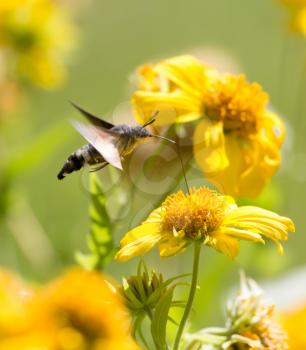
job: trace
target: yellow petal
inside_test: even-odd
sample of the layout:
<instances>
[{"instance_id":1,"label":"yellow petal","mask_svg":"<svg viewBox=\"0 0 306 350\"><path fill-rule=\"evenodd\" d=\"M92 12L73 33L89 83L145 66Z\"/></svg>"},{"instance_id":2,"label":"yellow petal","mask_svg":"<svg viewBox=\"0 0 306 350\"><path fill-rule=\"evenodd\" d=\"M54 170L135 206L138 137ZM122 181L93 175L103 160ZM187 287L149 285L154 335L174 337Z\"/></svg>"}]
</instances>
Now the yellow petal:
<instances>
[{"instance_id":1,"label":"yellow petal","mask_svg":"<svg viewBox=\"0 0 306 350\"><path fill-rule=\"evenodd\" d=\"M268 225L272 225L272 222L284 224L289 231L293 232L295 231L295 227L293 222L290 218L278 215L278 214L268 210L254 206L241 206L227 215L224 221L224 224L234 224L238 222L243 222L243 220L247 220L256 222L256 220L261 219L262 221L266 220Z\"/></svg>"},{"instance_id":2,"label":"yellow petal","mask_svg":"<svg viewBox=\"0 0 306 350\"><path fill-rule=\"evenodd\" d=\"M232 237L228 236L221 231L218 230L211 233L206 242L206 244L213 248L229 257L232 260L238 255L239 251L239 241L236 239Z\"/></svg>"},{"instance_id":3,"label":"yellow petal","mask_svg":"<svg viewBox=\"0 0 306 350\"><path fill-rule=\"evenodd\" d=\"M259 195L267 181L271 178L279 166L280 160L280 152L278 146L262 132L247 139L230 134L225 136L225 149L229 165L221 171L206 175L210 181L214 183L218 187L219 191L236 197L255 197Z\"/></svg>"},{"instance_id":4,"label":"yellow petal","mask_svg":"<svg viewBox=\"0 0 306 350\"><path fill-rule=\"evenodd\" d=\"M196 128L194 135L193 147L194 151L194 155L197 162L207 177L212 176L226 168L229 164L225 149L225 140L223 130L223 126L222 122L212 122L207 119L202 120Z\"/></svg>"},{"instance_id":5,"label":"yellow petal","mask_svg":"<svg viewBox=\"0 0 306 350\"><path fill-rule=\"evenodd\" d=\"M204 90L206 85L207 85L205 75L205 68L201 62L194 57L187 55L179 56L165 60L156 66L156 71L167 78L185 92L198 98L201 99Z\"/></svg>"},{"instance_id":6,"label":"yellow petal","mask_svg":"<svg viewBox=\"0 0 306 350\"><path fill-rule=\"evenodd\" d=\"M158 231L160 225L154 224L144 224L137 227L126 234L120 243L120 248L115 257L119 261L126 261L136 256L143 255L153 248L161 239L161 235Z\"/></svg>"},{"instance_id":7,"label":"yellow petal","mask_svg":"<svg viewBox=\"0 0 306 350\"><path fill-rule=\"evenodd\" d=\"M285 126L283 122L278 116L277 114L270 111L267 111L263 120L263 129L266 135L274 141L279 147L283 144L285 137L286 133Z\"/></svg>"},{"instance_id":8,"label":"yellow petal","mask_svg":"<svg viewBox=\"0 0 306 350\"><path fill-rule=\"evenodd\" d=\"M149 120L155 111L159 111L158 117L156 119L155 125L167 125L175 123L183 123L195 120L201 117L202 113L200 100L191 98L179 91L171 93L138 91L133 94L132 101L134 113L137 122L141 124Z\"/></svg>"},{"instance_id":9,"label":"yellow petal","mask_svg":"<svg viewBox=\"0 0 306 350\"><path fill-rule=\"evenodd\" d=\"M130 259L136 256L142 255L150 250L162 239L162 235L160 231L160 222L161 218L160 216L161 208L156 208L143 223L127 233L120 242L120 248L116 255L116 259L120 261L125 261Z\"/></svg>"},{"instance_id":10,"label":"yellow petal","mask_svg":"<svg viewBox=\"0 0 306 350\"><path fill-rule=\"evenodd\" d=\"M278 248L279 253L282 253L282 247L279 240L286 240L288 236L288 231L294 231L295 228L293 222L288 218L279 215L273 212L253 206L242 206L228 213L224 219L222 225L222 229L225 233L227 229L234 232L242 231L240 232L249 232L249 237L246 233L245 236L240 238L252 240L259 235L264 236L274 241Z\"/></svg>"},{"instance_id":11,"label":"yellow petal","mask_svg":"<svg viewBox=\"0 0 306 350\"><path fill-rule=\"evenodd\" d=\"M189 243L185 240L179 238L175 238L173 234L169 232L169 233L164 235L163 239L159 244L160 256L165 257L171 256L176 254L185 249L188 244Z\"/></svg>"},{"instance_id":12,"label":"yellow petal","mask_svg":"<svg viewBox=\"0 0 306 350\"><path fill-rule=\"evenodd\" d=\"M186 123L197 119L202 116L203 108L203 94L215 79L217 73L213 70L204 66L202 63L192 56L179 56L162 61L155 65L146 65L140 68L138 72L140 80L139 88L134 94L132 98L132 103L134 107L135 116L138 122L142 123L148 120L155 110L161 111L156 122L157 125L165 125L175 123Z\"/></svg>"},{"instance_id":13,"label":"yellow petal","mask_svg":"<svg viewBox=\"0 0 306 350\"><path fill-rule=\"evenodd\" d=\"M222 232L227 235L230 236L237 238L248 240L253 240L251 241L259 242L264 244L265 242L261 237L261 235L257 233L246 230L241 229L237 228L229 227L227 227L222 229Z\"/></svg>"}]
</instances>

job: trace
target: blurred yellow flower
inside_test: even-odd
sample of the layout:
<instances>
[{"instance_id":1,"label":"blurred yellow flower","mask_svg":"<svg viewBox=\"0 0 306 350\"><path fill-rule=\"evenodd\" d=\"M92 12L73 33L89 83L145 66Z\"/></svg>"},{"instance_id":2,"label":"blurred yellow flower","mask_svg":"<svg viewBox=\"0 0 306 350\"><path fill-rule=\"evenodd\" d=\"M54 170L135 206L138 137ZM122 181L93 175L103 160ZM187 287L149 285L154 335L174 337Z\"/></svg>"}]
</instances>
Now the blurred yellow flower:
<instances>
[{"instance_id":1,"label":"blurred yellow flower","mask_svg":"<svg viewBox=\"0 0 306 350\"><path fill-rule=\"evenodd\" d=\"M160 207L154 210L142 224L128 232L120 242L121 246L116 256L117 260L124 261L136 256L145 254L155 246L159 246L161 256L171 256L185 249L187 245L194 241L199 241L219 251L234 260L239 251L239 239L247 240L264 243L262 235L274 241L280 254L283 250L279 241L288 239L288 231L294 231L294 223L289 219L267 210L252 206L237 207L232 197L222 195L205 187L191 189L190 194L186 195L180 191L166 198Z\"/></svg>"},{"instance_id":2,"label":"blurred yellow flower","mask_svg":"<svg viewBox=\"0 0 306 350\"><path fill-rule=\"evenodd\" d=\"M289 336L289 350L299 350L306 349L306 331L305 333L306 325L306 302L292 310L282 313L280 319Z\"/></svg>"},{"instance_id":3,"label":"blurred yellow flower","mask_svg":"<svg viewBox=\"0 0 306 350\"><path fill-rule=\"evenodd\" d=\"M8 79L25 78L38 85L45 88L52 88L57 86L62 83L65 78L65 67L64 60L66 52L72 48L74 37L74 29L70 19L57 2L50 0L12 0L0 2L0 53L6 67L5 78Z\"/></svg>"},{"instance_id":4,"label":"blurred yellow flower","mask_svg":"<svg viewBox=\"0 0 306 350\"><path fill-rule=\"evenodd\" d=\"M34 291L24 283L17 276L5 269L0 269L0 336L5 335L9 336L17 333L26 331L28 328L28 318L30 314L29 303L33 296Z\"/></svg>"},{"instance_id":5,"label":"blurred yellow flower","mask_svg":"<svg viewBox=\"0 0 306 350\"><path fill-rule=\"evenodd\" d=\"M161 111L155 124L164 125L174 123L185 123L199 119L194 133L193 146L195 158L207 178L217 186L221 192L235 196L257 196L280 165L280 147L284 139L285 129L283 124L277 115L267 110L268 96L257 83L247 83L245 76L222 75L210 68L206 67L192 56L179 56L161 62L155 65L145 65L139 69L139 89L134 94L132 98L136 119L140 122L147 121L155 110Z\"/></svg>"},{"instance_id":6,"label":"blurred yellow flower","mask_svg":"<svg viewBox=\"0 0 306 350\"><path fill-rule=\"evenodd\" d=\"M119 297L99 273L84 271L78 267L67 272L38 291L28 304L31 313L27 313L27 330L14 334L0 335L0 349L27 350L39 349L50 350L83 350L87 349L98 350L111 350L122 349L137 350L138 346L134 343L129 334L129 317Z\"/></svg>"},{"instance_id":7,"label":"blurred yellow flower","mask_svg":"<svg viewBox=\"0 0 306 350\"><path fill-rule=\"evenodd\" d=\"M291 16L291 25L292 29L296 31L301 33L302 35L306 36L306 0L281 0L281 2L287 6L290 12Z\"/></svg>"}]
</instances>

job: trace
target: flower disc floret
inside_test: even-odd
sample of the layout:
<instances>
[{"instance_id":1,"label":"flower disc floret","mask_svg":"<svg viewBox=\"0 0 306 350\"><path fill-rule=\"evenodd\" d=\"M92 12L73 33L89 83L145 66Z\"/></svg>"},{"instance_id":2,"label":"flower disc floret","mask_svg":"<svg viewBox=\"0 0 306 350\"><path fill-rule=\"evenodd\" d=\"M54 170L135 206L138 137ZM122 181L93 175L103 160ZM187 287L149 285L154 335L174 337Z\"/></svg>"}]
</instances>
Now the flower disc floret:
<instances>
[{"instance_id":1,"label":"flower disc floret","mask_svg":"<svg viewBox=\"0 0 306 350\"><path fill-rule=\"evenodd\" d=\"M216 192L212 191L204 187L197 189L191 189L189 196L180 191L168 197L162 205L162 228L166 231L172 231L178 235L181 235L191 239L204 239L208 233L214 231L219 226L222 221L226 204L223 196L221 196Z\"/></svg>"}]
</instances>

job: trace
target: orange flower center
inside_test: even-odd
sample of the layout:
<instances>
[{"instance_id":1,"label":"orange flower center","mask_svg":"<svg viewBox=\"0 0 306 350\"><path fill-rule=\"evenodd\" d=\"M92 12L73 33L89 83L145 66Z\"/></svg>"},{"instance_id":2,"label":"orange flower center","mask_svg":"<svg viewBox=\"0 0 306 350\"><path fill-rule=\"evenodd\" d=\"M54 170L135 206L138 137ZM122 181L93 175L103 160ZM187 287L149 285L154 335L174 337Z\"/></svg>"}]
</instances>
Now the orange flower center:
<instances>
[{"instance_id":1,"label":"orange flower center","mask_svg":"<svg viewBox=\"0 0 306 350\"><path fill-rule=\"evenodd\" d=\"M224 197L204 187L197 189L191 189L189 196L180 191L168 197L162 205L163 211L163 220L162 222L163 230L176 232L194 240L204 238L208 233L213 231L220 225L225 214L225 204Z\"/></svg>"},{"instance_id":2,"label":"orange flower center","mask_svg":"<svg viewBox=\"0 0 306 350\"><path fill-rule=\"evenodd\" d=\"M251 84L246 81L244 76L236 76L226 75L226 76L216 81L210 90L205 94L204 99L205 113L210 119L224 122L223 123L225 132L235 132L244 136L258 132L261 120L264 113L268 98L267 94L262 89L259 84L255 83Z\"/></svg>"}]
</instances>

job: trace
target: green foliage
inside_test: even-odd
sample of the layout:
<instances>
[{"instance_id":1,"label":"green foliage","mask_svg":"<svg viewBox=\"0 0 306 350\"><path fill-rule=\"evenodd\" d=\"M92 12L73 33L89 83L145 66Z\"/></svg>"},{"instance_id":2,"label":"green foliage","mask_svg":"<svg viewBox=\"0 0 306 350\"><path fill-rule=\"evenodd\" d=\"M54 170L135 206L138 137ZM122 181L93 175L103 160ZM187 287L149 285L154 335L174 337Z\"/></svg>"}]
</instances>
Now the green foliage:
<instances>
[{"instance_id":1,"label":"green foliage","mask_svg":"<svg viewBox=\"0 0 306 350\"><path fill-rule=\"evenodd\" d=\"M149 271L146 266L145 262L141 259L138 265L137 275L133 275L123 278L120 292L126 305L131 313L133 320L133 332L134 336L138 335L144 345L148 348L145 340L142 335L142 325L147 315L151 325L151 333L156 349L161 350L167 349L166 331L168 322L169 321L177 325L176 321L169 316L169 312L172 307L185 307L186 301L173 300L174 290L177 286L187 285L182 282L177 282L177 280L191 275L189 274L183 274L164 280L163 275L153 270Z\"/></svg>"},{"instance_id":2,"label":"green foliage","mask_svg":"<svg viewBox=\"0 0 306 350\"><path fill-rule=\"evenodd\" d=\"M167 325L169 311L172 303L173 293L175 286L174 286L168 290L159 301L156 306L155 311L153 315L151 326L151 330L153 339L157 349L162 350L167 349L166 333L166 329Z\"/></svg>"},{"instance_id":3,"label":"green foliage","mask_svg":"<svg viewBox=\"0 0 306 350\"><path fill-rule=\"evenodd\" d=\"M76 258L80 265L89 270L101 270L113 258L114 252L114 244L112 236L112 228L111 221L106 209L106 200L100 183L96 174L95 173L90 175L90 186L91 204L89 209L90 221L91 221L90 232L87 238L87 243L90 253L86 254L79 252L76 253Z\"/></svg>"}]
</instances>

